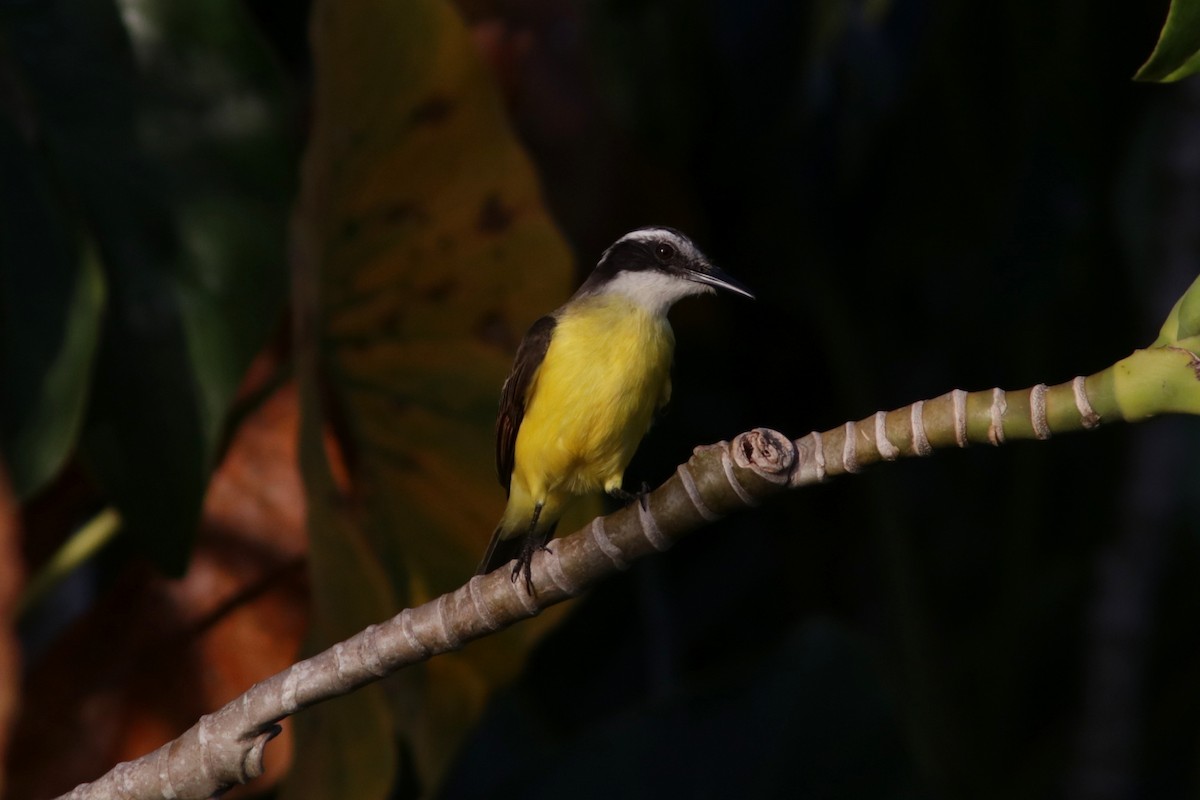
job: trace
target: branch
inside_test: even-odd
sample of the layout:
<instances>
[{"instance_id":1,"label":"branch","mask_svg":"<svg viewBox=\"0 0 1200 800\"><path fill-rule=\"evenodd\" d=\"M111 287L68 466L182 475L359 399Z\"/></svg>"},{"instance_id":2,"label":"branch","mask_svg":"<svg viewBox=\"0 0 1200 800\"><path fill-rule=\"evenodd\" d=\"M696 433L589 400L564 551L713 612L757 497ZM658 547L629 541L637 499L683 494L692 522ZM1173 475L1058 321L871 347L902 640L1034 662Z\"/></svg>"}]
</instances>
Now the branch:
<instances>
[{"instance_id":1,"label":"branch","mask_svg":"<svg viewBox=\"0 0 1200 800\"><path fill-rule=\"evenodd\" d=\"M927 456L936 449L982 443L997 445L1017 439L1044 440L1057 433L1088 429L1119 420L1136 421L1164 412L1200 413L1200 360L1194 352L1199 342L1188 297L1200 292L1200 279L1174 309L1157 342L1097 374L1053 386L1042 384L1012 393L999 389L970 393L960 390L794 440L762 427L739 435L730 443L703 446L642 504L636 503L553 542L552 551L538 552L532 563L533 595L503 569L474 578L457 590L415 608L411 608L261 682L213 714L206 715L179 738L134 761L120 764L95 782L78 786L65 798L204 798L261 775L263 747L279 730L278 722L306 707L353 691L401 668L462 647L466 643L509 626L579 593L640 557L667 549L678 539L734 511L756 505L772 495L904 456Z\"/></svg>"},{"instance_id":2,"label":"branch","mask_svg":"<svg viewBox=\"0 0 1200 800\"><path fill-rule=\"evenodd\" d=\"M734 446L723 444L701 448L670 480L647 498L647 511L638 504L596 520L582 530L554 542L553 550L539 553L533 563L534 595L525 592L523 582L513 582L505 569L474 577L459 589L368 628L354 636L259 683L215 713L206 715L183 735L144 757L119 765L94 783L80 785L63 798L206 798L235 784L248 782L262 773L262 750L279 730L278 721L304 708L350 692L410 664L462 647L465 643L507 627L579 593L640 557L669 547L675 539L786 485L780 478L796 460L790 441L771 432L755 431L738 437Z\"/></svg>"}]
</instances>

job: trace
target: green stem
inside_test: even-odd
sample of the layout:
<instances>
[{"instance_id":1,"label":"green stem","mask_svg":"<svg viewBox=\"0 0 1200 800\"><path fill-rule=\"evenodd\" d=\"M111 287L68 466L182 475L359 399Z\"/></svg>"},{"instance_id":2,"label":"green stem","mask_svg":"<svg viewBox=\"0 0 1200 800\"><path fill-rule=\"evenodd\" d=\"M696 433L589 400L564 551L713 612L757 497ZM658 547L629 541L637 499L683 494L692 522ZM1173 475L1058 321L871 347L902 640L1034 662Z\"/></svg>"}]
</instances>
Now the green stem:
<instances>
[{"instance_id":1,"label":"green stem","mask_svg":"<svg viewBox=\"0 0 1200 800\"><path fill-rule=\"evenodd\" d=\"M1191 339L1175 344L1160 344L1136 352L1099 373L1052 386L1043 384L1015 391L995 389L973 392L958 390L820 433L814 432L796 442L806 456L792 482L792 486L821 481L884 460L931 454L935 449L983 444L997 445L1020 439L1046 439L1056 434L1083 430L1118 421L1136 422L1162 413L1200 414L1200 360L1194 348L1200 343Z\"/></svg>"},{"instance_id":2,"label":"green stem","mask_svg":"<svg viewBox=\"0 0 1200 800\"><path fill-rule=\"evenodd\" d=\"M96 555L119 532L121 521L119 514L113 507L104 509L75 532L34 575L24 588L17 606L18 618L22 617L38 604L48 592L69 574Z\"/></svg>"}]
</instances>

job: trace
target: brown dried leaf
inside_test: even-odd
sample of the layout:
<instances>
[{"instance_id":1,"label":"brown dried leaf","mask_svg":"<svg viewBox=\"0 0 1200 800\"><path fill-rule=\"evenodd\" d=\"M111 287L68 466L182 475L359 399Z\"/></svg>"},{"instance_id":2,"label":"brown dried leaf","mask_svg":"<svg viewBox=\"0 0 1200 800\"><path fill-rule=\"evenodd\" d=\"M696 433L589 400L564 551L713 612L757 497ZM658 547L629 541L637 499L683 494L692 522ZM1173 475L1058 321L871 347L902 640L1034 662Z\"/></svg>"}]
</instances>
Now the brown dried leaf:
<instances>
[{"instance_id":1,"label":"brown dried leaf","mask_svg":"<svg viewBox=\"0 0 1200 800\"><path fill-rule=\"evenodd\" d=\"M188 573L180 580L166 580L144 565L130 566L107 593L46 654L27 677L23 711L10 759L13 798L50 796L98 776L117 762L143 755L190 727L200 715L217 708L256 682L292 664L307 625L308 586L305 572L304 499L296 462L297 401L293 386L276 391L240 428L208 488L198 548ZM288 765L290 732L286 730L267 750L267 775L254 787L257 792L279 778Z\"/></svg>"}]
</instances>

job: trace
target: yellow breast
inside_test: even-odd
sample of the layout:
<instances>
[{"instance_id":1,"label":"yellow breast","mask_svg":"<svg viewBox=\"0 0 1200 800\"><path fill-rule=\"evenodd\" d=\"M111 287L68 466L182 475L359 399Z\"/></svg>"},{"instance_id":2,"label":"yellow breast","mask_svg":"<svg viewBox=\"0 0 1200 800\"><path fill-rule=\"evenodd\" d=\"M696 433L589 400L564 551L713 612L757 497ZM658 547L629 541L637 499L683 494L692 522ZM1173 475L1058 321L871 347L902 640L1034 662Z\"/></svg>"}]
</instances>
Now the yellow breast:
<instances>
[{"instance_id":1,"label":"yellow breast","mask_svg":"<svg viewBox=\"0 0 1200 800\"><path fill-rule=\"evenodd\" d=\"M625 469L649 427L655 410L668 401L670 390L669 372L675 340L666 318L648 312L623 297L603 296L581 299L560 316L548 351L527 395L527 407L516 441L514 479L523 483L533 497L560 491L576 495L619 487Z\"/></svg>"}]
</instances>

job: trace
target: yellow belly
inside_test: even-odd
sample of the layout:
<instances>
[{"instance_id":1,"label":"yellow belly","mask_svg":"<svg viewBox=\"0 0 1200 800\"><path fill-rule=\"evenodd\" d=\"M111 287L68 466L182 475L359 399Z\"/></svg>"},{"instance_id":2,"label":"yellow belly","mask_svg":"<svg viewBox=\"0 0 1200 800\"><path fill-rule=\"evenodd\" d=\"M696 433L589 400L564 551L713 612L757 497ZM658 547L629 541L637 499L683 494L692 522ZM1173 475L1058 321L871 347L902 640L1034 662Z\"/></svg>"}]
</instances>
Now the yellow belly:
<instances>
[{"instance_id":1,"label":"yellow belly","mask_svg":"<svg viewBox=\"0 0 1200 800\"><path fill-rule=\"evenodd\" d=\"M541 531L557 520L567 502L576 496L620 488L624 471L651 423L653 413L669 399L673 335L667 321L620 297L597 297L584 300L558 320L549 349L528 391L525 413L516 440L509 505L500 526L511 535L527 532L534 505L544 504L538 527Z\"/></svg>"}]
</instances>

